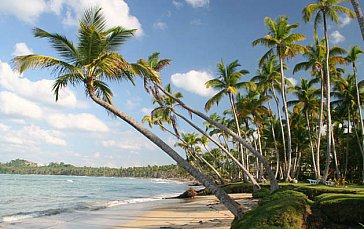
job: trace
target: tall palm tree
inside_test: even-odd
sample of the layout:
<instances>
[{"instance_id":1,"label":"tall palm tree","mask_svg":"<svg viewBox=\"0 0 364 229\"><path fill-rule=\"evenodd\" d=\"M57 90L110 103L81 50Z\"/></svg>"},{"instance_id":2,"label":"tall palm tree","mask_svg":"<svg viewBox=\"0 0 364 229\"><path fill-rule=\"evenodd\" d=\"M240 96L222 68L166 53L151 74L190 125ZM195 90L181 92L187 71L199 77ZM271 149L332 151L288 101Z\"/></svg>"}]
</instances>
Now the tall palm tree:
<instances>
[{"instance_id":1,"label":"tall palm tree","mask_svg":"<svg viewBox=\"0 0 364 229\"><path fill-rule=\"evenodd\" d=\"M230 104L233 112L233 116L235 121L237 133L240 138L241 136L240 124L237 117L235 104L234 97L237 93L237 90L243 87L247 87L247 82L239 82L240 78L245 75L249 73L247 70L242 70L238 71L237 68L241 66L238 62L238 60L236 60L231 63L225 66L223 61L217 64L218 72L218 77L214 79L210 80L206 82L206 87L209 88L211 87L219 91L214 95L206 102L205 106L205 110L208 112L213 104L218 104L224 95L228 95ZM244 161L243 150L242 146L239 142L238 146L238 150L240 154L240 161L244 166Z\"/></svg>"},{"instance_id":2,"label":"tall palm tree","mask_svg":"<svg viewBox=\"0 0 364 229\"><path fill-rule=\"evenodd\" d=\"M351 18L354 18L355 14L349 9L343 6L337 5L348 0L317 0L316 3L310 4L305 7L302 11L304 21L307 22L311 20L313 14L316 14L314 21L314 30L316 34L318 24L322 22L325 42L325 51L326 49L325 58L325 62L324 69L326 81L326 102L327 124L327 140L326 161L325 170L322 179L323 182L326 181L329 170L332 139L332 133L331 135L332 128L331 119L330 96L330 88L331 90L330 77L329 58L330 56L329 39L327 27L327 21L328 19L338 24L338 13L342 13L347 15Z\"/></svg>"},{"instance_id":3,"label":"tall palm tree","mask_svg":"<svg viewBox=\"0 0 364 229\"><path fill-rule=\"evenodd\" d=\"M356 14L356 15L361 32L363 40L364 40L364 18L363 13L358 0L351 0L352 5Z\"/></svg>"},{"instance_id":4,"label":"tall palm tree","mask_svg":"<svg viewBox=\"0 0 364 229\"><path fill-rule=\"evenodd\" d=\"M99 7L94 9L86 10L80 21L80 26L78 32L78 45L76 46L64 36L57 34L52 34L38 28L34 29L34 36L41 38L46 38L60 55L61 59L48 56L33 54L14 58L17 70L21 73L28 69L44 68L51 69L53 74L56 78L53 89L57 101L58 99L60 90L70 84L73 85L83 84L87 94L95 102L116 116L129 124L155 144L171 157L183 168L213 192L217 197L238 219L243 216L240 205L234 201L220 188L211 180L205 176L198 170L192 166L167 144L161 139L131 117L118 109L112 103L112 91L103 80L118 81L125 79L132 79L133 70L130 64L119 54L116 51L126 40L132 36L135 30L126 30L120 26L107 29L105 19Z\"/></svg>"},{"instance_id":5,"label":"tall palm tree","mask_svg":"<svg viewBox=\"0 0 364 229\"><path fill-rule=\"evenodd\" d=\"M281 81L282 102L283 104L286 121L287 137L287 144L288 164L286 174L286 180L291 180L290 176L292 153L291 132L290 125L288 108L286 98L286 90L284 72L284 59L291 58L298 54L305 51L305 47L300 45L296 43L305 39L305 36L302 34L292 33L292 31L298 27L298 24L288 24L288 17L280 17L275 21L268 17L265 17L265 24L268 30L268 34L261 38L259 38L252 42L253 46L261 44L270 48L267 53L265 53L261 60L261 63L274 53L278 56L279 62L280 63Z\"/></svg>"},{"instance_id":6,"label":"tall palm tree","mask_svg":"<svg viewBox=\"0 0 364 229\"><path fill-rule=\"evenodd\" d=\"M295 94L298 100L292 100L288 102L289 107L294 105L294 113L299 113L303 112L306 120L308 137L309 137L310 146L312 159L312 164L314 169L315 177L318 178L318 171L315 160L315 154L313 144L313 140L311 134L311 130L310 117L318 118L317 112L319 104L317 97L318 93L319 95L320 91L312 85L317 82L314 80L309 81L301 77L300 81L300 85L295 86L294 94Z\"/></svg>"}]
</instances>

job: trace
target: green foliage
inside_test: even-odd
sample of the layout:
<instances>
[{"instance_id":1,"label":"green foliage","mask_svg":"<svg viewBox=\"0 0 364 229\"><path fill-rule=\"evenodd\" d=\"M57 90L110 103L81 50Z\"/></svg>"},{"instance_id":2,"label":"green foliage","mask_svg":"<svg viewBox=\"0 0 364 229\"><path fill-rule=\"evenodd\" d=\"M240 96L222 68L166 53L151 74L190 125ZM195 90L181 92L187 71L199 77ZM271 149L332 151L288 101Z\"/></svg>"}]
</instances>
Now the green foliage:
<instances>
[{"instance_id":1,"label":"green foliage","mask_svg":"<svg viewBox=\"0 0 364 229\"><path fill-rule=\"evenodd\" d=\"M241 220L233 222L232 227L230 227L234 229L243 228L253 228L262 229L267 228L268 229L278 228L282 229L287 228L301 228L304 223L306 215L307 215L310 208L310 202L304 194L295 191L287 190L279 191L271 195L268 195L262 199L260 206L248 212Z\"/></svg>"},{"instance_id":2,"label":"green foliage","mask_svg":"<svg viewBox=\"0 0 364 229\"><path fill-rule=\"evenodd\" d=\"M359 225L357 224L364 221L364 194L340 194L326 193L317 197L316 206L323 213L332 221L338 224L351 225Z\"/></svg>"},{"instance_id":3,"label":"green foliage","mask_svg":"<svg viewBox=\"0 0 364 229\"><path fill-rule=\"evenodd\" d=\"M85 176L98 176L121 177L142 177L155 178L174 179L191 179L187 172L186 172L181 168L175 165L153 166L140 167L118 168L98 167L100 168L88 167L77 167L69 164L52 162L45 166L39 166L35 163L20 159L16 159L4 164L0 164L0 173L7 174L30 174L53 175L62 175Z\"/></svg>"},{"instance_id":4,"label":"green foliage","mask_svg":"<svg viewBox=\"0 0 364 229\"><path fill-rule=\"evenodd\" d=\"M253 198L264 198L268 196L269 194L270 196L270 190L266 188L263 188L257 191L252 193Z\"/></svg>"}]
</instances>

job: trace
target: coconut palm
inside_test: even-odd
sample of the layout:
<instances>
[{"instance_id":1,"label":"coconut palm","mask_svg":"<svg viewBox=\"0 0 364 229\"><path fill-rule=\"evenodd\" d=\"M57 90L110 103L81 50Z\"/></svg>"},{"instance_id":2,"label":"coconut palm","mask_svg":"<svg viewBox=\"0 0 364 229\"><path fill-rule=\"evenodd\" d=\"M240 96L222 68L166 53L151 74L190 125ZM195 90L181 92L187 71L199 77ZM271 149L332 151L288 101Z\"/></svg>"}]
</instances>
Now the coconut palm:
<instances>
[{"instance_id":1,"label":"coconut palm","mask_svg":"<svg viewBox=\"0 0 364 229\"><path fill-rule=\"evenodd\" d=\"M311 134L311 130L310 117L318 119L317 109L318 111L319 103L317 96L320 93L318 89L312 85L317 82L314 80L309 81L301 77L300 81L300 85L295 86L294 94L295 94L298 100L292 100L288 102L288 106L294 106L294 113L299 113L303 112L306 120L307 127L307 131L309 139L310 146L312 159L312 164L314 169L315 177L318 178L318 170L316 166L315 160L315 156L312 137Z\"/></svg>"},{"instance_id":2,"label":"coconut palm","mask_svg":"<svg viewBox=\"0 0 364 229\"><path fill-rule=\"evenodd\" d=\"M246 82L239 82L241 77L249 73L247 70L242 70L238 71L237 69L241 66L238 62L238 60L236 60L231 63L225 66L223 61L217 64L218 72L218 77L214 79L210 80L206 82L206 88L213 88L219 91L214 95L206 102L205 106L205 110L208 112L213 104L218 104L224 95L228 95L230 104L233 112L233 116L235 121L237 133L239 137L241 137L241 133L239 121L238 122L236 111L234 97L237 93L237 90L241 88L246 87L248 83ZM238 144L239 148L240 156L240 162L244 165L243 149L241 144Z\"/></svg>"},{"instance_id":3,"label":"coconut palm","mask_svg":"<svg viewBox=\"0 0 364 229\"><path fill-rule=\"evenodd\" d=\"M326 49L325 58L325 63L324 67L326 88L326 102L327 124L326 133L327 139L326 161L325 170L322 179L323 182L326 181L329 169L330 159L329 161L331 151L332 137L331 131L332 131L331 117L330 98L330 91L331 87L330 80L330 72L329 61L330 53L329 42L329 38L327 28L327 20L329 19L337 24L339 19L338 18L338 13L342 13L347 15L351 18L354 18L355 14L349 9L343 6L337 5L348 0L317 0L317 3L307 5L302 11L304 21L307 22L311 20L313 14L316 14L314 21L314 30L316 34L318 24L322 22L325 42L325 51Z\"/></svg>"},{"instance_id":4,"label":"coconut palm","mask_svg":"<svg viewBox=\"0 0 364 229\"><path fill-rule=\"evenodd\" d=\"M21 73L28 69L41 68L51 69L53 74L56 78L53 89L57 101L60 90L69 85L76 85L83 84L87 94L92 100L116 116L129 124L155 144L171 157L183 168L212 191L231 212L238 218L242 217L241 207L234 201L220 188L216 184L187 162L175 151L161 139L131 117L118 109L112 103L112 91L103 80L118 81L125 79L132 79L132 67L121 55L116 52L117 48L121 46L128 38L132 37L135 30L127 30L119 26L108 29L106 27L106 21L102 13L100 8L94 9L86 10L80 21L80 26L78 32L78 45L76 46L64 36L57 34L52 34L38 28L34 29L34 36L48 39L52 46L58 53L61 59L48 56L33 54L14 58L17 70Z\"/></svg>"},{"instance_id":5,"label":"coconut palm","mask_svg":"<svg viewBox=\"0 0 364 229\"><path fill-rule=\"evenodd\" d=\"M298 27L298 24L288 24L288 17L280 17L275 21L268 17L266 17L264 22L268 30L268 34L261 38L259 38L252 42L253 46L261 44L270 48L264 55L261 60L260 63L267 59L274 53L278 56L280 67L281 79L280 86L282 94L282 101L286 120L287 146L288 162L286 174L286 179L290 181L291 160L292 156L291 151L292 151L291 134L290 124L289 117L288 108L286 98L286 90L284 72L284 59L291 58L299 53L303 53L305 51L305 47L300 45L296 43L305 39L304 35L291 32Z\"/></svg>"},{"instance_id":6,"label":"coconut palm","mask_svg":"<svg viewBox=\"0 0 364 229\"><path fill-rule=\"evenodd\" d=\"M361 32L363 39L364 41L364 18L363 13L358 0L351 0L352 5L356 14L356 15Z\"/></svg>"}]
</instances>

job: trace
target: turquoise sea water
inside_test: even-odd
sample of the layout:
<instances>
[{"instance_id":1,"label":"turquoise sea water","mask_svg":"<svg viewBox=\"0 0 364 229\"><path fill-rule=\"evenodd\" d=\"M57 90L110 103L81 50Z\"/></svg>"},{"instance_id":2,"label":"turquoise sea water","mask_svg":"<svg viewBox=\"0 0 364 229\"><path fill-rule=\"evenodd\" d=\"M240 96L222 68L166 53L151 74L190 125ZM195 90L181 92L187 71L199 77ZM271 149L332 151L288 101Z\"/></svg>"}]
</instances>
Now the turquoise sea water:
<instances>
[{"instance_id":1,"label":"turquoise sea water","mask_svg":"<svg viewBox=\"0 0 364 229\"><path fill-rule=\"evenodd\" d=\"M16 223L33 218L38 218L61 214L72 215L72 212L88 211L92 211L124 205L126 208L133 203L149 202L176 195L182 193L187 187L186 183L175 181L156 179L113 178L107 177L87 177L65 176L33 175L16 175L0 174L0 226L11 223Z\"/></svg>"}]
</instances>

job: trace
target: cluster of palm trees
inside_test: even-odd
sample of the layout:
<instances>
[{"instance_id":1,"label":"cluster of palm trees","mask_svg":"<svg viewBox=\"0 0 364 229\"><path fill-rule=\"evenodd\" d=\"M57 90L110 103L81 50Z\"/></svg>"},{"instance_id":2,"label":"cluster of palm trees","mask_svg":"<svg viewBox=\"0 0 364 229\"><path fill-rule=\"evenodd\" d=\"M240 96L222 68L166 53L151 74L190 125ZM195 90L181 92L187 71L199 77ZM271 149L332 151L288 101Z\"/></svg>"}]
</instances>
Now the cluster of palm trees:
<instances>
[{"instance_id":1,"label":"cluster of palm trees","mask_svg":"<svg viewBox=\"0 0 364 229\"><path fill-rule=\"evenodd\" d=\"M314 4L309 5L303 9L304 20L308 22L315 13L314 27L315 43L311 46L304 46L296 43L305 39L304 35L292 32L299 24L289 24L287 17L280 17L275 20L266 17L267 35L254 41L252 45L265 45L268 49L261 59L257 73L250 81L240 81L249 72L241 69L238 60L226 65L222 62L217 64L218 74L216 78L205 83L219 92L206 102L205 110L209 111L214 104L218 105L222 98L226 96L230 104L230 108L221 114L207 115L203 112L192 108L182 101L182 93L173 93L169 84L164 88L158 73L172 61L168 59L159 60L159 53L154 53L146 60L141 59L135 63L128 63L116 50L134 34L135 30L127 30L121 27L106 28L106 22L99 8L87 10L80 22L77 45L62 35L49 33L41 29L34 29L34 36L47 39L59 54L60 58L33 54L14 58L14 62L20 73L32 68L48 68L56 78L53 89L57 101L60 89L70 85L83 85L88 96L96 103L117 117L126 122L150 140L217 196L224 205L239 219L243 216L241 206L231 199L217 184L227 181L242 180L252 183L255 188L259 188L259 181L269 179L272 191L278 190L277 177L288 181L303 176L313 176L324 181L331 175L331 165L335 164L336 178L346 177L359 180L364 178L364 132L361 114L362 86L357 80L356 61L362 52L358 47L353 47L345 57L345 50L338 47L329 48L329 38L327 34L327 20L338 21L338 13L343 13L354 18L354 13L348 9L339 5L344 0L319 0ZM105 81L133 80L135 76L143 77L145 90L152 95L156 108L144 120L151 126L155 125L177 138L177 145L186 151L186 160L164 141L147 128L119 109L112 102L113 93ZM294 72L305 70L311 77L301 78L300 84L294 86L285 77L285 73L288 69L284 60L302 54L306 61L296 65ZM187 122L198 133L180 133L178 126L179 121ZM352 62L353 70L352 75L346 75L344 65ZM204 128L192 121L194 115L204 120ZM322 22L324 38L320 40L317 31ZM287 101L287 94L296 96L293 100ZM357 159L360 155L363 159L363 165ZM324 168L320 163L324 158L325 162ZM322 139L326 139L326 145L322 143Z\"/></svg>"}]
</instances>

